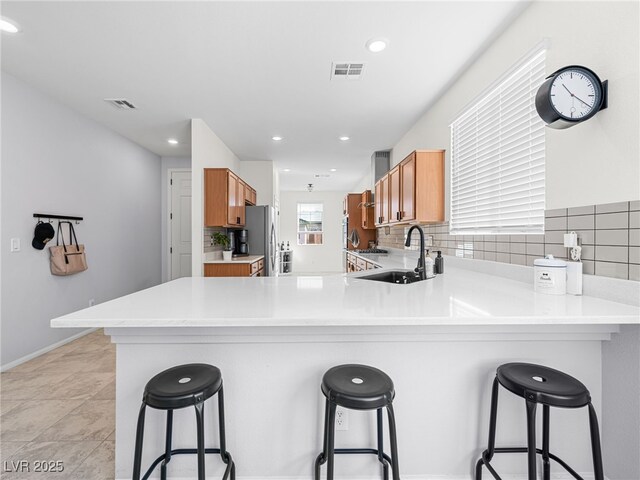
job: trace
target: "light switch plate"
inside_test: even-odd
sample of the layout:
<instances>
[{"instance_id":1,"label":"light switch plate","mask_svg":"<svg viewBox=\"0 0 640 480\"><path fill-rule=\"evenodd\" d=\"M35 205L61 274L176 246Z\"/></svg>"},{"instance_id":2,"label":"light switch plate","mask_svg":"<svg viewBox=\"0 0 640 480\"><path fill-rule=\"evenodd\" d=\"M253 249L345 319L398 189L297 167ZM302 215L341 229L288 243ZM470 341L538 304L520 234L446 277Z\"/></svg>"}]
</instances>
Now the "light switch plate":
<instances>
[{"instance_id":1,"label":"light switch plate","mask_svg":"<svg viewBox=\"0 0 640 480\"><path fill-rule=\"evenodd\" d=\"M11 238L10 244L11 246L11 252L19 252L21 248L20 245L20 238Z\"/></svg>"}]
</instances>

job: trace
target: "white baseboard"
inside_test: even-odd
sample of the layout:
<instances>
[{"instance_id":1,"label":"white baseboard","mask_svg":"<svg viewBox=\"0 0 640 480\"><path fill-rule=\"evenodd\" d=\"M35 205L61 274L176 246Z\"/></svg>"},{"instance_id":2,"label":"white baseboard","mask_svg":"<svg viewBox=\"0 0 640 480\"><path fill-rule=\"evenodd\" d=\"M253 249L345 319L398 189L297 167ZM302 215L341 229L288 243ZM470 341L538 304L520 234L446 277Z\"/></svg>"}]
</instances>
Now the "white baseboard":
<instances>
[{"instance_id":1,"label":"white baseboard","mask_svg":"<svg viewBox=\"0 0 640 480\"><path fill-rule=\"evenodd\" d=\"M0 367L0 372L4 372L19 365L35 358L73 341L79 338L89 334L99 329L97 328L92 328L83 331L77 334L62 340L18 359L1 366Z\"/></svg>"}]
</instances>

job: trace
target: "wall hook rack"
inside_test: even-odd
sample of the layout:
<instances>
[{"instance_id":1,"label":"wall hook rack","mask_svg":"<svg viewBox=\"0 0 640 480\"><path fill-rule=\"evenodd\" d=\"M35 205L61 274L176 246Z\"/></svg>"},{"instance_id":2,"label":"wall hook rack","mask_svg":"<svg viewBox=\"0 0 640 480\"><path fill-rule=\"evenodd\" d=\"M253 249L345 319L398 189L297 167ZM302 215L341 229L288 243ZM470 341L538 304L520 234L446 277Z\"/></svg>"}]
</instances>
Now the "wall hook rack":
<instances>
[{"instance_id":1,"label":"wall hook rack","mask_svg":"<svg viewBox=\"0 0 640 480\"><path fill-rule=\"evenodd\" d=\"M83 221L83 217L76 216L60 215L54 214L50 214L34 213L33 216L35 218L45 218L51 220L55 219L60 220L68 220L75 221L77 225L81 221Z\"/></svg>"}]
</instances>

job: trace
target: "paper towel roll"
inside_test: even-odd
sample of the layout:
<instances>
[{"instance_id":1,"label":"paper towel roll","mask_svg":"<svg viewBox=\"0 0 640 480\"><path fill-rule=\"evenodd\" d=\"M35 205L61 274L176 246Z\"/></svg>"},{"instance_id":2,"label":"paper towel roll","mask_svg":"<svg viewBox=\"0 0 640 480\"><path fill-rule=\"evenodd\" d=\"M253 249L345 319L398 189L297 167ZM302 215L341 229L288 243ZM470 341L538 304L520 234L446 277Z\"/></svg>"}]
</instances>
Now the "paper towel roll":
<instances>
[{"instance_id":1,"label":"paper towel roll","mask_svg":"<svg viewBox=\"0 0 640 480\"><path fill-rule=\"evenodd\" d=\"M566 288L567 294L578 295L582 295L582 286L583 264L582 262L567 262L567 279Z\"/></svg>"}]
</instances>

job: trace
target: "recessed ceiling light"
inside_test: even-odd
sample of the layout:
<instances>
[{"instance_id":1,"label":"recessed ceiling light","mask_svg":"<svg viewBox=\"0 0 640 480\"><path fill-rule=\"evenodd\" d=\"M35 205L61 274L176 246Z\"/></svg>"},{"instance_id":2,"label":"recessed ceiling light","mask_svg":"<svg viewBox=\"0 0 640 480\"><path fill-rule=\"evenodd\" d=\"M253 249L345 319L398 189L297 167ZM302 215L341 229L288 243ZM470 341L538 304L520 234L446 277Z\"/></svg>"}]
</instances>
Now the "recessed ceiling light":
<instances>
[{"instance_id":1,"label":"recessed ceiling light","mask_svg":"<svg viewBox=\"0 0 640 480\"><path fill-rule=\"evenodd\" d=\"M335 172L338 170L335 168L331 168L330 170L331 172Z\"/></svg>"},{"instance_id":2,"label":"recessed ceiling light","mask_svg":"<svg viewBox=\"0 0 640 480\"><path fill-rule=\"evenodd\" d=\"M172 145L177 145L179 143L178 140L174 139L168 139L167 142Z\"/></svg>"},{"instance_id":3,"label":"recessed ceiling light","mask_svg":"<svg viewBox=\"0 0 640 480\"><path fill-rule=\"evenodd\" d=\"M19 28L13 23L5 18L1 18L0 21L0 30L4 32L11 33L15 33L19 32Z\"/></svg>"},{"instance_id":4,"label":"recessed ceiling light","mask_svg":"<svg viewBox=\"0 0 640 480\"><path fill-rule=\"evenodd\" d=\"M347 141L351 138L348 136L342 136L338 138L342 141Z\"/></svg>"},{"instance_id":5,"label":"recessed ceiling light","mask_svg":"<svg viewBox=\"0 0 640 480\"><path fill-rule=\"evenodd\" d=\"M288 168L286 168L282 170L285 172L289 172L292 170Z\"/></svg>"},{"instance_id":6,"label":"recessed ceiling light","mask_svg":"<svg viewBox=\"0 0 640 480\"><path fill-rule=\"evenodd\" d=\"M280 141L284 138L283 137L277 136L273 136L272 139L274 141Z\"/></svg>"},{"instance_id":7,"label":"recessed ceiling light","mask_svg":"<svg viewBox=\"0 0 640 480\"><path fill-rule=\"evenodd\" d=\"M375 38L368 41L367 40L366 47L369 51L373 53L377 53L382 51L386 48L388 44L388 40L381 38Z\"/></svg>"}]
</instances>

